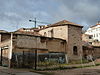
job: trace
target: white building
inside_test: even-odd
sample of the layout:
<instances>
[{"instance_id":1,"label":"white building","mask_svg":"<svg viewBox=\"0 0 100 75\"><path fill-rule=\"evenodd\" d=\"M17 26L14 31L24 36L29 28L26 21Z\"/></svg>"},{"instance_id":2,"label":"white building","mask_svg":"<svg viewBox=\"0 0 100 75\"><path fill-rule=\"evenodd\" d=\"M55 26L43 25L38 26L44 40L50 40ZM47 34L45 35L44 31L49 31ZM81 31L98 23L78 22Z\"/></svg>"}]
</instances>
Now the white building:
<instances>
[{"instance_id":1,"label":"white building","mask_svg":"<svg viewBox=\"0 0 100 75\"><path fill-rule=\"evenodd\" d=\"M85 33L86 34L94 36L92 38L92 39L98 41L100 41L100 21L98 21L97 24L89 28Z\"/></svg>"}]
</instances>

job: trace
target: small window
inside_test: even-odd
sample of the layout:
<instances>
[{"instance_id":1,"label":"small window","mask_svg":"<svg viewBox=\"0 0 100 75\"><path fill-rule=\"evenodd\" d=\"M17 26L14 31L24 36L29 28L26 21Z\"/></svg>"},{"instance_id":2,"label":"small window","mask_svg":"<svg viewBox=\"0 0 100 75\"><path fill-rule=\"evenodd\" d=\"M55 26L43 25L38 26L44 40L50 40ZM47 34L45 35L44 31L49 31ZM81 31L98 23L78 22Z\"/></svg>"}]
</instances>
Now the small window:
<instances>
[{"instance_id":1,"label":"small window","mask_svg":"<svg viewBox=\"0 0 100 75\"><path fill-rule=\"evenodd\" d=\"M91 35L90 37L89 35L89 39L92 39Z\"/></svg>"},{"instance_id":2,"label":"small window","mask_svg":"<svg viewBox=\"0 0 100 75\"><path fill-rule=\"evenodd\" d=\"M98 34L95 35L98 37Z\"/></svg>"},{"instance_id":3,"label":"small window","mask_svg":"<svg viewBox=\"0 0 100 75\"><path fill-rule=\"evenodd\" d=\"M89 42L89 44L92 44L92 42Z\"/></svg>"},{"instance_id":4,"label":"small window","mask_svg":"<svg viewBox=\"0 0 100 75\"><path fill-rule=\"evenodd\" d=\"M44 36L47 36L47 34L48 33L44 32Z\"/></svg>"},{"instance_id":5,"label":"small window","mask_svg":"<svg viewBox=\"0 0 100 75\"><path fill-rule=\"evenodd\" d=\"M95 33L94 36L95 38Z\"/></svg>"},{"instance_id":6,"label":"small window","mask_svg":"<svg viewBox=\"0 0 100 75\"><path fill-rule=\"evenodd\" d=\"M78 55L77 46L74 46L73 49L73 53L74 55Z\"/></svg>"}]
</instances>

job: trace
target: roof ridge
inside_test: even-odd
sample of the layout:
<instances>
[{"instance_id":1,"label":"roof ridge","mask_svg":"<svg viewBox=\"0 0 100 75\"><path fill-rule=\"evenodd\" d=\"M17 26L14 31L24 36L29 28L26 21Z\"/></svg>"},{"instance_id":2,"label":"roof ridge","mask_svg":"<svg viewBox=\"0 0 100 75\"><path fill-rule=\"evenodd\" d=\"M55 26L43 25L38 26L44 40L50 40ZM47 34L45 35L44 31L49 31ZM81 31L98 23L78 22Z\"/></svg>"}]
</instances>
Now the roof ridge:
<instances>
[{"instance_id":1,"label":"roof ridge","mask_svg":"<svg viewBox=\"0 0 100 75\"><path fill-rule=\"evenodd\" d=\"M63 25L68 24L77 26L81 26L81 25L71 22L67 20L64 20L57 22L53 24L49 25L50 26Z\"/></svg>"}]
</instances>

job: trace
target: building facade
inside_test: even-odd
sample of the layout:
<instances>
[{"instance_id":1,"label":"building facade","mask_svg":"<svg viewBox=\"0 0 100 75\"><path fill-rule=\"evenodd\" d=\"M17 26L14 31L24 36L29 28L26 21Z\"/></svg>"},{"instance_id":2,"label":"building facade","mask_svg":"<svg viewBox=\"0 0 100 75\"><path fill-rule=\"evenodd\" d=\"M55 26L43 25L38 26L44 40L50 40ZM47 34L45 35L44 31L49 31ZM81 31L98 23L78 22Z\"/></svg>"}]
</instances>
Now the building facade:
<instances>
[{"instance_id":1,"label":"building facade","mask_svg":"<svg viewBox=\"0 0 100 75\"><path fill-rule=\"evenodd\" d=\"M64 54L66 51L66 40L64 40L56 38L50 38L46 37L27 34L11 33L0 33L1 37L0 42L1 40L0 47L1 49L2 47L2 61L1 61L3 66L15 67L17 66L22 67L24 65L33 63L32 65L27 65L31 67L34 66L34 60L36 59L34 58L35 52L36 49L38 56L40 55L44 55L45 56L45 57L42 58L40 56L41 60L44 60L45 58L46 57L48 58L46 55L49 53L56 53L60 54L59 53L63 55L63 56L66 54ZM0 52L0 57L1 55L1 50ZM31 61L30 63L28 62Z\"/></svg>"},{"instance_id":2,"label":"building facade","mask_svg":"<svg viewBox=\"0 0 100 75\"><path fill-rule=\"evenodd\" d=\"M98 41L100 41L100 21L98 22L97 23L97 24L89 28L85 33L85 34L92 35L93 36L93 40Z\"/></svg>"},{"instance_id":3,"label":"building facade","mask_svg":"<svg viewBox=\"0 0 100 75\"><path fill-rule=\"evenodd\" d=\"M63 39L67 41L67 49L66 53L69 59L72 60L76 60L81 58L79 56L83 55L82 54L82 28L83 26L76 24L73 23L65 20L62 21L58 22L54 24L49 25L45 27L42 27L39 32L42 36L52 37L57 38Z\"/></svg>"},{"instance_id":4,"label":"building facade","mask_svg":"<svg viewBox=\"0 0 100 75\"><path fill-rule=\"evenodd\" d=\"M45 54L49 55L46 53L54 53L55 57L57 57L58 55L58 59L59 58L58 53L59 55L63 54L65 57L66 62L74 60L81 60L83 55L82 48L82 28L83 26L77 24L64 20L63 21L57 22L57 23L45 26L41 26L37 29L38 28L34 29L33 28L31 29L23 28L11 33L7 32L2 32L0 33L1 35L0 34L1 41L0 46L2 50L2 55L4 59L2 60L3 64L7 64L8 65L11 66L15 66L13 62L15 62L17 64L22 64L20 63L24 64L24 62L26 62L28 63L31 62L33 61L33 57L34 59L35 61L35 58L33 56L34 56L35 50L39 50L37 51L39 55L44 54ZM44 59L47 56L42 56L43 58L40 60ZM27 60L26 60L28 57L30 60L27 62ZM24 55L28 55L27 57L25 60L25 58L26 56ZM46 58L48 58L53 56L49 56ZM32 61L30 61L31 59L32 56ZM20 60L20 62L17 61ZM8 62L9 62L8 64L7 63Z\"/></svg>"}]
</instances>

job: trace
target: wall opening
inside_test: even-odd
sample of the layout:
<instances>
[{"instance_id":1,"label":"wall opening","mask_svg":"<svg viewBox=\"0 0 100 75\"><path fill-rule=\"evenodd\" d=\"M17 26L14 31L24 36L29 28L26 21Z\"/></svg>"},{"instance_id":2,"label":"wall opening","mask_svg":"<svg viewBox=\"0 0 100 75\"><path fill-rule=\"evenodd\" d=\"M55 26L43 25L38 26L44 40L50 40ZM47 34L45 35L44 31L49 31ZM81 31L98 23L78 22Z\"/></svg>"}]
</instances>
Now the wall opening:
<instances>
[{"instance_id":1,"label":"wall opening","mask_svg":"<svg viewBox=\"0 0 100 75\"><path fill-rule=\"evenodd\" d=\"M78 55L78 53L77 46L74 46L73 49L73 53L74 55Z\"/></svg>"},{"instance_id":2,"label":"wall opening","mask_svg":"<svg viewBox=\"0 0 100 75\"><path fill-rule=\"evenodd\" d=\"M47 36L47 34L48 33L44 32L44 36Z\"/></svg>"}]
</instances>

